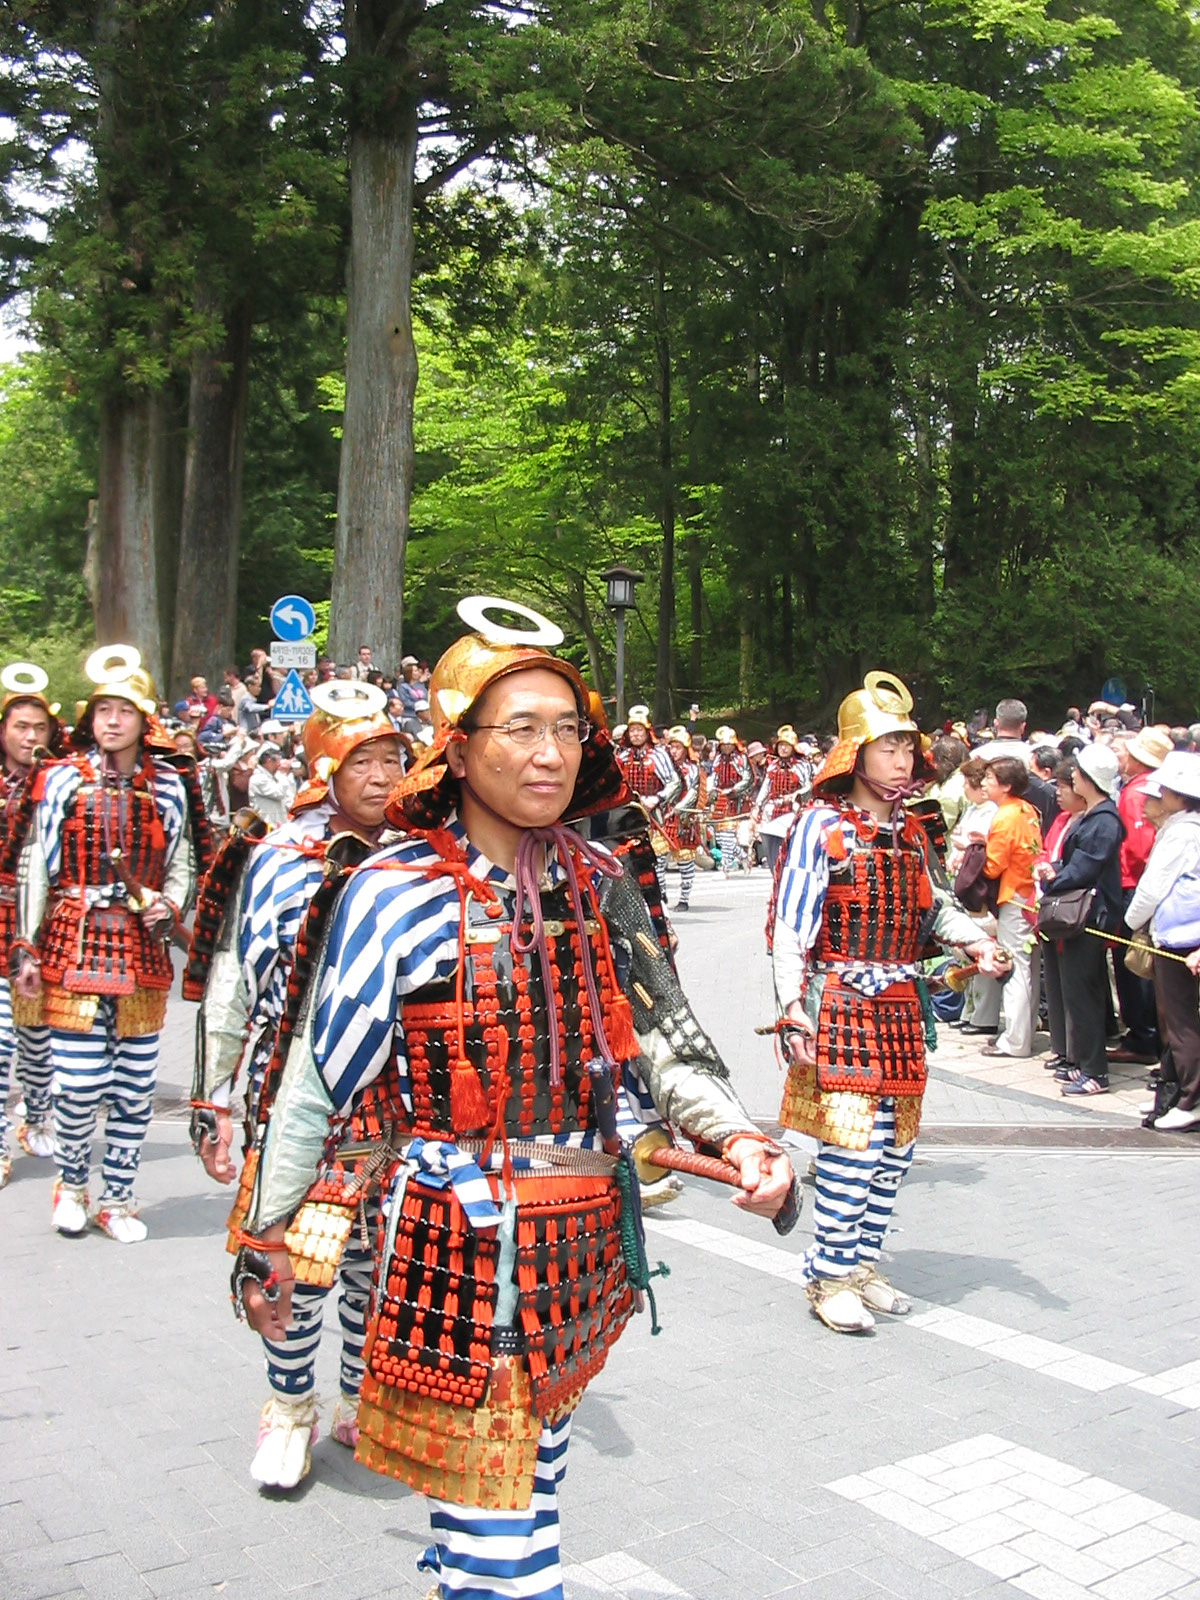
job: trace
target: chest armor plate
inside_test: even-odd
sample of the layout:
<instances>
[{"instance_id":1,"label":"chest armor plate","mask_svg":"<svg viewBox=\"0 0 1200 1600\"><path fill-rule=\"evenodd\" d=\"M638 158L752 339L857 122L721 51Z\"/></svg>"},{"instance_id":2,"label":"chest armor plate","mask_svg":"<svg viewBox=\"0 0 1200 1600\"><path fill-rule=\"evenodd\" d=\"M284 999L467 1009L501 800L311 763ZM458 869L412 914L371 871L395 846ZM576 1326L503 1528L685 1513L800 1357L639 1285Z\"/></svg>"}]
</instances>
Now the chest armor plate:
<instances>
[{"instance_id":1,"label":"chest armor plate","mask_svg":"<svg viewBox=\"0 0 1200 1600\"><path fill-rule=\"evenodd\" d=\"M510 948L512 896L504 896L502 917L491 921L473 904L464 957L464 1002L466 1055L480 1077L493 1123L503 1074L510 1083L502 1120L510 1138L593 1130L596 1125L589 1102L588 1063L595 1057L594 1031L584 984L583 961L592 962L601 1007L606 1013L616 988L600 924L589 919L581 932L574 922L565 888L542 896L542 909L552 967L553 996L547 996L537 956L514 957ZM487 1131L452 1127L450 1077L458 1051L457 1013L452 980L437 990L423 989L420 1000L403 1004L401 1018L411 1086L415 1132L442 1136ZM557 1026L562 1082L551 1085L548 1027Z\"/></svg>"},{"instance_id":2,"label":"chest armor plate","mask_svg":"<svg viewBox=\"0 0 1200 1600\"><path fill-rule=\"evenodd\" d=\"M833 862L816 949L818 959L834 963L859 961L907 963L915 960L918 953L918 932L922 911L930 902L922 852L917 845L904 842L896 853L889 842L881 846L868 845L855 848L844 862Z\"/></svg>"},{"instance_id":3,"label":"chest armor plate","mask_svg":"<svg viewBox=\"0 0 1200 1600\"><path fill-rule=\"evenodd\" d=\"M118 881L107 858L111 849L120 848L131 876L144 887L161 891L165 879L166 840L150 789L138 785L111 786L85 782L75 794L64 821L58 897L54 899L43 946L43 977L73 992L115 996L131 995L138 987L169 990L173 971L164 945L123 903L88 910L69 890L110 885Z\"/></svg>"},{"instance_id":4,"label":"chest armor plate","mask_svg":"<svg viewBox=\"0 0 1200 1600\"><path fill-rule=\"evenodd\" d=\"M634 792L641 795L658 793L662 786L660 778L654 767L652 755L648 746L640 749L624 748L619 753L619 760L628 787Z\"/></svg>"},{"instance_id":5,"label":"chest armor plate","mask_svg":"<svg viewBox=\"0 0 1200 1600\"><path fill-rule=\"evenodd\" d=\"M795 764L776 761L769 769L769 798L776 799L792 794L800 788L800 778Z\"/></svg>"}]
</instances>

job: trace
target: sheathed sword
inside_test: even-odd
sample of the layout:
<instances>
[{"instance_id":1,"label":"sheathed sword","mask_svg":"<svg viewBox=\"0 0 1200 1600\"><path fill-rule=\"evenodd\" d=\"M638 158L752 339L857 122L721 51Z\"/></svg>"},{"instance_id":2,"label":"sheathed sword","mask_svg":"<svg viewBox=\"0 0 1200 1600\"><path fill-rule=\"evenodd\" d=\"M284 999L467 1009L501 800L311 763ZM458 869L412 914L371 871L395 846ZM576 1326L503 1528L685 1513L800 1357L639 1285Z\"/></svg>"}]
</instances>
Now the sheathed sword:
<instances>
[{"instance_id":1,"label":"sheathed sword","mask_svg":"<svg viewBox=\"0 0 1200 1600\"><path fill-rule=\"evenodd\" d=\"M659 1180L665 1172L675 1172L698 1177L737 1188L741 1187L740 1170L725 1159L682 1150L672 1144L666 1133L658 1129L651 1129L637 1139L632 1148L632 1157L639 1181L649 1184Z\"/></svg>"},{"instance_id":2,"label":"sheathed sword","mask_svg":"<svg viewBox=\"0 0 1200 1600\"><path fill-rule=\"evenodd\" d=\"M113 849L106 854L109 863L126 892L129 909L137 915L154 903L153 894L136 881L125 864L121 849ZM150 930L166 943L169 939L185 952L190 949L190 935L182 920L170 905L164 901L171 913L170 921Z\"/></svg>"}]
</instances>

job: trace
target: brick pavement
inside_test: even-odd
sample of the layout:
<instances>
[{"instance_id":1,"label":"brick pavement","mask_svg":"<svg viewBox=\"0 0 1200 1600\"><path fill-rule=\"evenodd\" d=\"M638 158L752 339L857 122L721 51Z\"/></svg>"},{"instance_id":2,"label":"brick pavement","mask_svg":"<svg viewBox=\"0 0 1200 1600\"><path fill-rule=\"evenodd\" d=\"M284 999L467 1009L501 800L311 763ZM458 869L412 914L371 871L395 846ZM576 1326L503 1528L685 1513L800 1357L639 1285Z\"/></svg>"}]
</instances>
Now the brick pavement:
<instances>
[{"instance_id":1,"label":"brick pavement","mask_svg":"<svg viewBox=\"0 0 1200 1600\"><path fill-rule=\"evenodd\" d=\"M736 1212L709 1186L692 1185L651 1230L651 1254L668 1258L672 1275L656 1287L665 1328L659 1339L637 1318L579 1411L563 1503L567 1594L734 1600L762 1597L1012 1596L1021 1590L960 1552L827 1486L920 1455L994 1437L1179 1515L1200 1515L1200 1411L1185 1399L1196 1352L1197 1292L1192 1266L1200 1205L1190 1156L930 1148L919 1156L901 1197L887 1270L923 1301L1146 1374L1149 1389L1122 1382L1098 1392L921 1326L889 1321L867 1340L838 1339L813 1322L798 1284L754 1267L752 1249L721 1259L669 1235L678 1218L798 1257L808 1240L807 1216L788 1242ZM257 1343L231 1319L221 1225L228 1198L204 1180L177 1119L155 1120L140 1187L151 1240L127 1250L97 1236L62 1241L48 1229L48 1172L22 1157L3 1196L3 1362L0 1366L0 1593L8 1600L61 1596L421 1596L413 1561L427 1538L423 1505L398 1487L360 1471L339 1446L320 1440L310 1481L290 1500L258 1493L246 1474L263 1386ZM742 1025L764 1005L760 886L702 880L697 898L711 901L683 931L684 961L745 975L718 997L708 983L700 1007L759 1112L771 1114L774 1067ZM975 1080L957 1066L936 1088L951 1120L1089 1115ZM1134 1542L1109 1550L1116 1587L1091 1591L1113 1600L1161 1586L1164 1571ZM191 1012L177 1006L163 1090L176 1099L189 1071ZM335 1392L333 1341L321 1358L321 1392ZM1079 1600L1038 1577L1028 1592ZM1178 1595L1195 1600L1194 1579L1179 1567Z\"/></svg>"}]
</instances>

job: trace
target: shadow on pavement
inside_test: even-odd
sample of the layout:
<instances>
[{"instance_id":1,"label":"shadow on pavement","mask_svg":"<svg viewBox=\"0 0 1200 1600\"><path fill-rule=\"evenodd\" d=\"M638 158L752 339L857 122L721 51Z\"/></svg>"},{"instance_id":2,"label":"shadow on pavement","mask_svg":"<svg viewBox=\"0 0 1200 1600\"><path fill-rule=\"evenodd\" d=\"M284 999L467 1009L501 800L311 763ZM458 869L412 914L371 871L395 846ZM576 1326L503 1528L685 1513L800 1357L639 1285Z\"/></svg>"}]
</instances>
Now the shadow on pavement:
<instances>
[{"instance_id":1,"label":"shadow on pavement","mask_svg":"<svg viewBox=\"0 0 1200 1600\"><path fill-rule=\"evenodd\" d=\"M1025 1272L1010 1258L902 1248L890 1252L896 1264L895 1276L908 1293L933 1301L940 1306L952 1306L979 1289L985 1288L1019 1296L1045 1310L1069 1310L1071 1302L1047 1288L1042 1281Z\"/></svg>"}]
</instances>

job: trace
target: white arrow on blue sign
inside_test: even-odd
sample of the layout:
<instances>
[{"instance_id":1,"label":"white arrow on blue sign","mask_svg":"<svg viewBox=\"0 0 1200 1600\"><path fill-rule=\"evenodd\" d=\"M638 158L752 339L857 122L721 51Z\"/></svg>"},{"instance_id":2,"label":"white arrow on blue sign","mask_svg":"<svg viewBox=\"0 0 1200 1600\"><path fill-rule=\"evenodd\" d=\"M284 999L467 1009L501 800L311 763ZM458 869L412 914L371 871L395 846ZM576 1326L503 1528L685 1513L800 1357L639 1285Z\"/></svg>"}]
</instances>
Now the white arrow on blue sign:
<instances>
[{"instance_id":1,"label":"white arrow on blue sign","mask_svg":"<svg viewBox=\"0 0 1200 1600\"><path fill-rule=\"evenodd\" d=\"M313 703L297 672L293 670L288 673L275 697L271 714L274 719L283 722L305 721L313 713Z\"/></svg>"},{"instance_id":2,"label":"white arrow on blue sign","mask_svg":"<svg viewBox=\"0 0 1200 1600\"><path fill-rule=\"evenodd\" d=\"M270 611L270 624L276 637L282 641L297 642L308 638L315 629L315 612L309 601L299 595L285 595L276 600Z\"/></svg>"}]
</instances>

